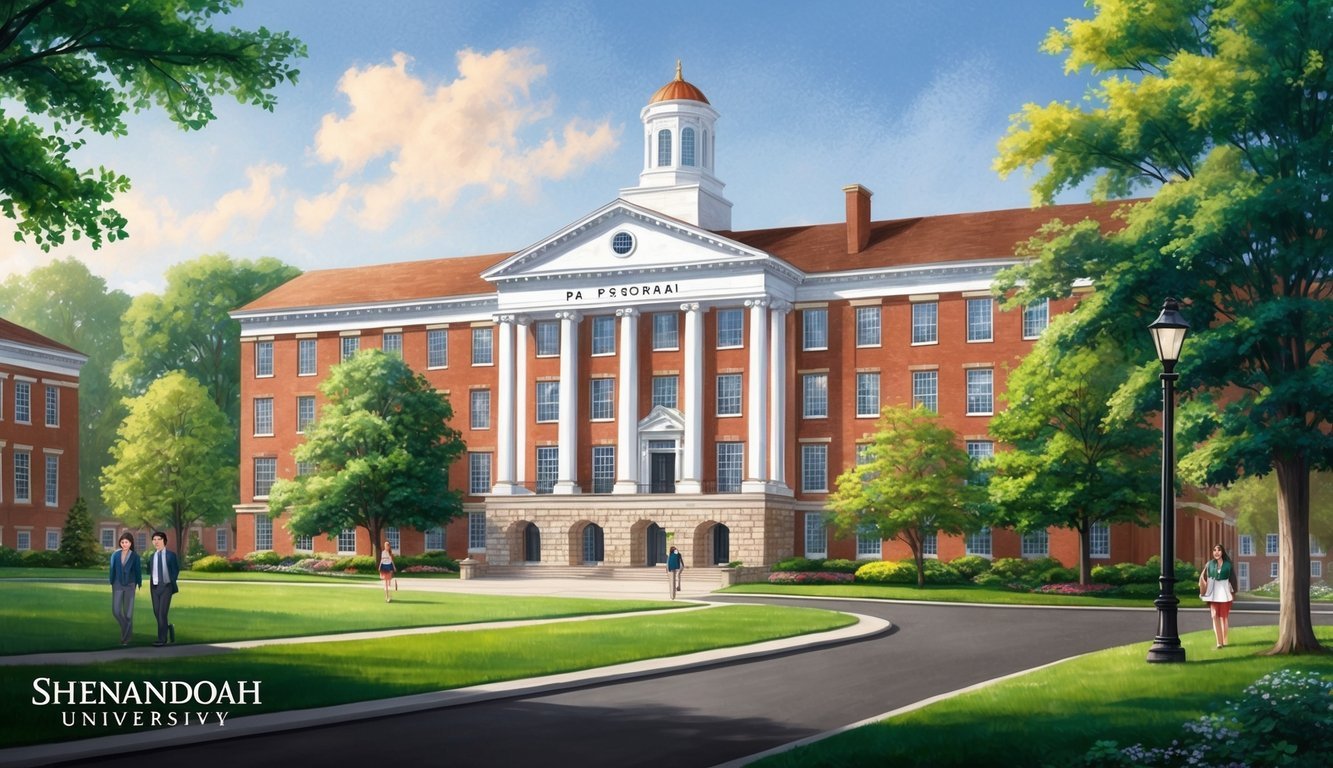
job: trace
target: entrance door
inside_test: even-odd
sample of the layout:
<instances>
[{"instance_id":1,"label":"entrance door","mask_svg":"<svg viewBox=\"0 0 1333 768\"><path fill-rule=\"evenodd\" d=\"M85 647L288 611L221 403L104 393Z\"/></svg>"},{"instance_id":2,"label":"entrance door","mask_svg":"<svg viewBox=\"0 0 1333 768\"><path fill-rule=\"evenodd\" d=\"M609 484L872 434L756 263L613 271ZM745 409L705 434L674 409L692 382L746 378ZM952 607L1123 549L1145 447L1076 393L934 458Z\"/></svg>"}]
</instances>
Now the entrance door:
<instances>
[{"instance_id":1,"label":"entrance door","mask_svg":"<svg viewBox=\"0 0 1333 768\"><path fill-rule=\"evenodd\" d=\"M584 528L582 546L582 558L584 563L589 565L598 563L604 560L604 536L602 528L595 524L589 524Z\"/></svg>"},{"instance_id":2,"label":"entrance door","mask_svg":"<svg viewBox=\"0 0 1333 768\"><path fill-rule=\"evenodd\" d=\"M652 441L650 448L650 493L674 493L675 485L675 447L673 441ZM664 443L667 450L658 449L657 443Z\"/></svg>"},{"instance_id":3,"label":"entrance door","mask_svg":"<svg viewBox=\"0 0 1333 768\"><path fill-rule=\"evenodd\" d=\"M653 566L666 562L666 532L655 523L649 526L646 533L646 544L647 558L646 565Z\"/></svg>"},{"instance_id":4,"label":"entrance door","mask_svg":"<svg viewBox=\"0 0 1333 768\"><path fill-rule=\"evenodd\" d=\"M729 530L727 526L719 523L713 527L713 544L714 564L719 565L724 565L730 562L729 545Z\"/></svg>"},{"instance_id":5,"label":"entrance door","mask_svg":"<svg viewBox=\"0 0 1333 768\"><path fill-rule=\"evenodd\" d=\"M524 562L541 562L541 546L540 531L536 525L529 523L524 530Z\"/></svg>"}]
</instances>

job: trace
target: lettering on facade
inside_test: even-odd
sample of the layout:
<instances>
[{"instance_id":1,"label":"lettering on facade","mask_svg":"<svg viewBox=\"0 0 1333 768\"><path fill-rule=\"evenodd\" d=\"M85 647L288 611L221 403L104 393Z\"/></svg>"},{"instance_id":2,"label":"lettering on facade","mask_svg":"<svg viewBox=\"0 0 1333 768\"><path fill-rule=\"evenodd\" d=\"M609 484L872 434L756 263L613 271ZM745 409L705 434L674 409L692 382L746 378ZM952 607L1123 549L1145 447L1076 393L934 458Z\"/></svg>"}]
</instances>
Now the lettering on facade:
<instances>
[{"instance_id":1,"label":"lettering on facade","mask_svg":"<svg viewBox=\"0 0 1333 768\"><path fill-rule=\"evenodd\" d=\"M673 296L680 293L679 283L656 283L651 284L605 287L594 289L566 291L565 302L577 301L660 296Z\"/></svg>"}]
</instances>

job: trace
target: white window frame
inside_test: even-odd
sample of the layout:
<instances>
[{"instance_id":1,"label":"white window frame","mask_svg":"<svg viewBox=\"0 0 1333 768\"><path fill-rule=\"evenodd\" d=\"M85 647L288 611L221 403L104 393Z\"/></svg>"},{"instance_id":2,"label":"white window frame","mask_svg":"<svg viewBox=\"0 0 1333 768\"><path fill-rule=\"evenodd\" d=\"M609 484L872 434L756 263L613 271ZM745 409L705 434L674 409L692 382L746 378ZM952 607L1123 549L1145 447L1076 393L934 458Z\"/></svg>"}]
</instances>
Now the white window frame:
<instances>
[{"instance_id":1,"label":"white window frame","mask_svg":"<svg viewBox=\"0 0 1333 768\"><path fill-rule=\"evenodd\" d=\"M298 339L298 376L315 376L318 372L318 350L317 339Z\"/></svg>"},{"instance_id":2,"label":"white window frame","mask_svg":"<svg viewBox=\"0 0 1333 768\"><path fill-rule=\"evenodd\" d=\"M607 445L592 446L592 493L607 494L613 491L616 477L615 446Z\"/></svg>"},{"instance_id":3,"label":"white window frame","mask_svg":"<svg viewBox=\"0 0 1333 768\"><path fill-rule=\"evenodd\" d=\"M615 421L615 403L616 379L608 377L591 379L589 385L590 408L589 413L590 421Z\"/></svg>"},{"instance_id":4,"label":"white window frame","mask_svg":"<svg viewBox=\"0 0 1333 768\"><path fill-rule=\"evenodd\" d=\"M31 452L26 450L15 450L12 461L13 467L13 486L14 502L21 504L31 504Z\"/></svg>"},{"instance_id":5,"label":"white window frame","mask_svg":"<svg viewBox=\"0 0 1333 768\"><path fill-rule=\"evenodd\" d=\"M254 514L255 526L255 551L273 551L273 520L269 515L263 512L259 512Z\"/></svg>"},{"instance_id":6,"label":"white window frame","mask_svg":"<svg viewBox=\"0 0 1333 768\"><path fill-rule=\"evenodd\" d=\"M827 526L822 512L804 512L804 547L805 557L812 559L823 558L827 556Z\"/></svg>"},{"instance_id":7,"label":"white window frame","mask_svg":"<svg viewBox=\"0 0 1333 768\"><path fill-rule=\"evenodd\" d=\"M976 531L967 534L965 544L965 554L989 558L993 557L993 539L991 527L984 527Z\"/></svg>"},{"instance_id":8,"label":"white window frame","mask_svg":"<svg viewBox=\"0 0 1333 768\"><path fill-rule=\"evenodd\" d=\"M382 334L381 341L382 351L386 354L395 356L401 359L403 355L403 336L401 332L386 332Z\"/></svg>"},{"instance_id":9,"label":"white window frame","mask_svg":"<svg viewBox=\"0 0 1333 768\"><path fill-rule=\"evenodd\" d=\"M651 402L653 406L661 405L678 410L679 400L679 377L674 375L652 377L651 390ZM670 397L670 403L666 402L668 393ZM670 387L666 386L670 381Z\"/></svg>"},{"instance_id":10,"label":"white window frame","mask_svg":"<svg viewBox=\"0 0 1333 768\"><path fill-rule=\"evenodd\" d=\"M807 419L823 419L828 417L829 408L828 373L811 373L802 375L802 418Z\"/></svg>"},{"instance_id":11,"label":"white window frame","mask_svg":"<svg viewBox=\"0 0 1333 768\"><path fill-rule=\"evenodd\" d=\"M31 382L25 381L15 381L14 392L14 418L16 423L25 424L31 424Z\"/></svg>"},{"instance_id":12,"label":"white window frame","mask_svg":"<svg viewBox=\"0 0 1333 768\"><path fill-rule=\"evenodd\" d=\"M296 412L296 434L304 434L310 425L314 422L316 414L316 398L312 395L297 395Z\"/></svg>"},{"instance_id":13,"label":"white window frame","mask_svg":"<svg viewBox=\"0 0 1333 768\"><path fill-rule=\"evenodd\" d=\"M614 316L606 315L592 317L591 356L608 356L616 354L616 325Z\"/></svg>"},{"instance_id":14,"label":"white window frame","mask_svg":"<svg viewBox=\"0 0 1333 768\"><path fill-rule=\"evenodd\" d=\"M938 403L939 383L937 370L930 370L926 371L912 371L912 407L923 405L933 412L938 413Z\"/></svg>"},{"instance_id":15,"label":"white window frame","mask_svg":"<svg viewBox=\"0 0 1333 768\"><path fill-rule=\"evenodd\" d=\"M675 351L680 349L679 328L679 312L657 312L652 314L652 335L651 342L653 351Z\"/></svg>"},{"instance_id":16,"label":"white window frame","mask_svg":"<svg viewBox=\"0 0 1333 768\"><path fill-rule=\"evenodd\" d=\"M557 422L559 419L560 381L537 381L536 386L536 423L543 423Z\"/></svg>"},{"instance_id":17,"label":"white window frame","mask_svg":"<svg viewBox=\"0 0 1333 768\"><path fill-rule=\"evenodd\" d=\"M486 530L486 517L484 511L469 511L468 516L468 552L485 552L487 543Z\"/></svg>"},{"instance_id":18,"label":"white window frame","mask_svg":"<svg viewBox=\"0 0 1333 768\"><path fill-rule=\"evenodd\" d=\"M988 416L993 414L994 404L994 370L990 368L975 368L966 370L966 415L976 416L981 415Z\"/></svg>"},{"instance_id":19,"label":"white window frame","mask_svg":"<svg viewBox=\"0 0 1333 768\"><path fill-rule=\"evenodd\" d=\"M741 491L744 474L744 443L733 441L716 442L716 480L718 493L736 493Z\"/></svg>"},{"instance_id":20,"label":"white window frame","mask_svg":"<svg viewBox=\"0 0 1333 768\"><path fill-rule=\"evenodd\" d=\"M469 390L469 427L473 430L485 430L491 428L491 407L492 401L490 388Z\"/></svg>"},{"instance_id":21,"label":"white window frame","mask_svg":"<svg viewBox=\"0 0 1333 768\"><path fill-rule=\"evenodd\" d=\"M883 542L877 532L863 534L859 530L856 534L856 560L877 560L882 558L883 550Z\"/></svg>"},{"instance_id":22,"label":"white window frame","mask_svg":"<svg viewBox=\"0 0 1333 768\"><path fill-rule=\"evenodd\" d=\"M856 346L859 348L882 347L882 306L876 305L856 307Z\"/></svg>"},{"instance_id":23,"label":"white window frame","mask_svg":"<svg viewBox=\"0 0 1333 768\"><path fill-rule=\"evenodd\" d=\"M560 330L559 321L553 320L543 320L533 323L533 331L535 343L535 357L557 357L560 353Z\"/></svg>"},{"instance_id":24,"label":"white window frame","mask_svg":"<svg viewBox=\"0 0 1333 768\"><path fill-rule=\"evenodd\" d=\"M716 378L715 409L717 417L738 417L743 415L743 383L742 374L736 373L718 374Z\"/></svg>"},{"instance_id":25,"label":"white window frame","mask_svg":"<svg viewBox=\"0 0 1333 768\"><path fill-rule=\"evenodd\" d=\"M355 554L356 550L356 533L354 528L352 529L343 529L337 535L337 546L339 554Z\"/></svg>"},{"instance_id":26,"label":"white window frame","mask_svg":"<svg viewBox=\"0 0 1333 768\"><path fill-rule=\"evenodd\" d=\"M1239 537L1239 556L1254 556L1254 544L1253 537L1247 533Z\"/></svg>"},{"instance_id":27,"label":"white window frame","mask_svg":"<svg viewBox=\"0 0 1333 768\"><path fill-rule=\"evenodd\" d=\"M59 388L51 385L47 385L44 392L45 416L45 424L47 427L58 428L60 425Z\"/></svg>"},{"instance_id":28,"label":"white window frame","mask_svg":"<svg viewBox=\"0 0 1333 768\"><path fill-rule=\"evenodd\" d=\"M879 372L857 372L856 377L856 418L876 418L880 415L881 397L881 376Z\"/></svg>"},{"instance_id":29,"label":"white window frame","mask_svg":"<svg viewBox=\"0 0 1333 768\"><path fill-rule=\"evenodd\" d=\"M1024 307L1022 334L1024 340L1033 340L1038 338L1049 324L1049 299L1038 299L1037 301L1030 303Z\"/></svg>"},{"instance_id":30,"label":"white window frame","mask_svg":"<svg viewBox=\"0 0 1333 768\"><path fill-rule=\"evenodd\" d=\"M912 346L938 344L938 301L933 301L911 303L912 326L911 331L911 342Z\"/></svg>"},{"instance_id":31,"label":"white window frame","mask_svg":"<svg viewBox=\"0 0 1333 768\"><path fill-rule=\"evenodd\" d=\"M980 298L970 298L966 300L966 310L967 320L966 339L968 343L993 342L993 300L987 296Z\"/></svg>"},{"instance_id":32,"label":"white window frame","mask_svg":"<svg viewBox=\"0 0 1333 768\"><path fill-rule=\"evenodd\" d=\"M1089 557L1093 559L1109 559L1111 555L1111 545L1110 526L1104 522L1098 522L1093 524L1089 530Z\"/></svg>"},{"instance_id":33,"label":"white window frame","mask_svg":"<svg viewBox=\"0 0 1333 768\"><path fill-rule=\"evenodd\" d=\"M254 374L255 378L266 378L274 376L274 341L259 341L255 343L255 369Z\"/></svg>"},{"instance_id":34,"label":"white window frame","mask_svg":"<svg viewBox=\"0 0 1333 768\"><path fill-rule=\"evenodd\" d=\"M59 503L58 499L59 479L59 455L54 453L44 453L44 502L46 507L57 507Z\"/></svg>"},{"instance_id":35,"label":"white window frame","mask_svg":"<svg viewBox=\"0 0 1333 768\"><path fill-rule=\"evenodd\" d=\"M558 479L559 446L538 446L536 450L535 472L536 486L536 492L540 494L548 494L553 492L554 486Z\"/></svg>"},{"instance_id":36,"label":"white window frame","mask_svg":"<svg viewBox=\"0 0 1333 768\"><path fill-rule=\"evenodd\" d=\"M274 436L274 403L272 397L256 397L253 402L253 419L254 437L264 436L269 437Z\"/></svg>"},{"instance_id":37,"label":"white window frame","mask_svg":"<svg viewBox=\"0 0 1333 768\"><path fill-rule=\"evenodd\" d=\"M828 493L828 444L824 443L801 444L801 476L802 492L811 493Z\"/></svg>"},{"instance_id":38,"label":"white window frame","mask_svg":"<svg viewBox=\"0 0 1333 768\"><path fill-rule=\"evenodd\" d=\"M1265 539L1265 556L1278 556L1280 551L1279 544L1279 536L1275 533L1267 533Z\"/></svg>"},{"instance_id":39,"label":"white window frame","mask_svg":"<svg viewBox=\"0 0 1333 768\"><path fill-rule=\"evenodd\" d=\"M61 529L48 527L45 531L45 549L48 551L55 551L59 549L60 545L60 541Z\"/></svg>"},{"instance_id":40,"label":"white window frame","mask_svg":"<svg viewBox=\"0 0 1333 768\"><path fill-rule=\"evenodd\" d=\"M447 329L427 329L427 369L442 369L448 367L448 336Z\"/></svg>"},{"instance_id":41,"label":"white window frame","mask_svg":"<svg viewBox=\"0 0 1333 768\"><path fill-rule=\"evenodd\" d=\"M744 348L744 310L740 308L726 308L717 310L717 349Z\"/></svg>"},{"instance_id":42,"label":"white window frame","mask_svg":"<svg viewBox=\"0 0 1333 768\"><path fill-rule=\"evenodd\" d=\"M802 351L820 351L828 349L829 337L828 309L823 307L807 308L802 311Z\"/></svg>"},{"instance_id":43,"label":"white window frame","mask_svg":"<svg viewBox=\"0 0 1333 768\"><path fill-rule=\"evenodd\" d=\"M1021 554L1024 559L1035 559L1049 556L1049 535L1047 529L1041 529L1023 533L1021 543Z\"/></svg>"},{"instance_id":44,"label":"white window frame","mask_svg":"<svg viewBox=\"0 0 1333 768\"><path fill-rule=\"evenodd\" d=\"M253 457L253 494L255 499L268 499L272 486L277 480L277 457ZM265 472L261 472L261 467L265 468ZM266 481L267 485L262 484Z\"/></svg>"},{"instance_id":45,"label":"white window frame","mask_svg":"<svg viewBox=\"0 0 1333 768\"><path fill-rule=\"evenodd\" d=\"M494 366L494 331L492 325L483 327L473 327L472 332L472 366Z\"/></svg>"},{"instance_id":46,"label":"white window frame","mask_svg":"<svg viewBox=\"0 0 1333 768\"><path fill-rule=\"evenodd\" d=\"M357 354L360 350L360 336L344 336L340 338L340 362L346 362Z\"/></svg>"},{"instance_id":47,"label":"white window frame","mask_svg":"<svg viewBox=\"0 0 1333 768\"><path fill-rule=\"evenodd\" d=\"M488 452L468 452L468 461L469 491L470 495L483 495L491 493L493 487L492 478L492 454Z\"/></svg>"},{"instance_id":48,"label":"white window frame","mask_svg":"<svg viewBox=\"0 0 1333 768\"><path fill-rule=\"evenodd\" d=\"M442 526L436 526L424 531L424 550L427 552L446 551L447 547L447 538L446 529Z\"/></svg>"},{"instance_id":49,"label":"white window frame","mask_svg":"<svg viewBox=\"0 0 1333 768\"><path fill-rule=\"evenodd\" d=\"M228 528L220 526L215 529L215 553L222 554L230 551L229 546Z\"/></svg>"}]
</instances>

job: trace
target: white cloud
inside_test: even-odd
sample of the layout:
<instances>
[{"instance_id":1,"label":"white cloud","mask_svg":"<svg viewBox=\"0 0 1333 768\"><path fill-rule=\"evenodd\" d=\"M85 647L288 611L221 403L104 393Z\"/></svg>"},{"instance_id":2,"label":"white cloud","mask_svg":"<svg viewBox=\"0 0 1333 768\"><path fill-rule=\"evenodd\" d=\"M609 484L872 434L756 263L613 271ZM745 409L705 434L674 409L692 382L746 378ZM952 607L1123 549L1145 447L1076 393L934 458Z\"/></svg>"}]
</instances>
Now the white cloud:
<instances>
[{"instance_id":1,"label":"white cloud","mask_svg":"<svg viewBox=\"0 0 1333 768\"><path fill-rule=\"evenodd\" d=\"M515 191L528 195L542 180L562 178L615 150L617 133L608 122L567 121L534 144L524 142L524 132L554 115L554 103L533 98L532 87L547 75L545 66L536 62L534 50L518 48L482 54L467 49L457 54L458 78L435 87L407 72L411 58L399 52L390 64L348 69L338 84L351 108L345 116L326 114L315 137L314 154L321 161L335 165L335 176L346 181L336 190L295 203L299 225L312 233L336 216L344 205L352 207L351 218L362 228L379 231L393 223L408 204L427 200L446 210L470 187L496 199Z\"/></svg>"}]
</instances>

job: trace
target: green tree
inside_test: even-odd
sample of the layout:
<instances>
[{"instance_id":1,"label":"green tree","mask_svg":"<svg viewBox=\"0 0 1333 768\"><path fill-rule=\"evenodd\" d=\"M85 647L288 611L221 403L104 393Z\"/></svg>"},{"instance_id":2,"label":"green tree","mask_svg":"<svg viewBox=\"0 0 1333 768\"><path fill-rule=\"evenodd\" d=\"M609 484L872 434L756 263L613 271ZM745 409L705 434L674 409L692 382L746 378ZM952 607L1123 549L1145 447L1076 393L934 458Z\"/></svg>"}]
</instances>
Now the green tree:
<instances>
[{"instance_id":1,"label":"green tree","mask_svg":"<svg viewBox=\"0 0 1333 768\"><path fill-rule=\"evenodd\" d=\"M112 371L117 382L131 394L141 393L154 380L171 370L182 370L203 385L234 428L239 428L240 325L228 314L300 274L299 270L272 258L236 261L224 254L211 254L171 266L166 273L166 289L162 295L147 293L136 296L125 316L122 331L125 354Z\"/></svg>"},{"instance_id":2,"label":"green tree","mask_svg":"<svg viewBox=\"0 0 1333 768\"><path fill-rule=\"evenodd\" d=\"M214 119L212 97L227 95L270 111L276 103L275 89L284 82L295 82L299 73L291 62L306 55L305 45L287 33L216 28L214 19L240 6L240 0L13 0L0 4L0 213L17 222L16 240L30 239L44 249L85 237L93 248L126 237L126 221L110 204L115 195L129 189L129 179L101 166L94 171L75 167L73 155L85 142L85 132L119 136L127 133L124 115L157 106L182 129L199 129Z\"/></svg>"},{"instance_id":3,"label":"green tree","mask_svg":"<svg viewBox=\"0 0 1333 768\"><path fill-rule=\"evenodd\" d=\"M1278 529L1276 476L1271 474L1261 477L1246 477L1214 493L1214 504L1236 515L1237 529L1260 540L1267 534ZM1311 535L1326 548L1333 546L1333 472L1312 473L1310 481L1311 497Z\"/></svg>"},{"instance_id":4,"label":"green tree","mask_svg":"<svg viewBox=\"0 0 1333 768\"><path fill-rule=\"evenodd\" d=\"M80 491L93 514L99 516L105 513L98 479L109 458L116 431L125 414L121 393L111 382L111 369L123 350L120 331L122 318L130 304L130 297L121 290L108 290L104 279L91 273L83 263L71 257L32 270L26 275L13 275L0 286L0 315L79 351L89 357L79 376L79 457Z\"/></svg>"},{"instance_id":5,"label":"green tree","mask_svg":"<svg viewBox=\"0 0 1333 768\"><path fill-rule=\"evenodd\" d=\"M181 371L169 373L153 383L143 395L126 401L129 411L112 450L113 460L102 473L103 493L114 514L131 527L145 526L174 532L173 546L182 553L187 529L194 524L213 525L225 520L231 513L237 486L236 458L229 446L233 433L225 417L210 398L203 386Z\"/></svg>"},{"instance_id":6,"label":"green tree","mask_svg":"<svg viewBox=\"0 0 1333 768\"><path fill-rule=\"evenodd\" d=\"M1080 104L1026 105L999 146L998 171L1040 170L1033 194L1039 203L1089 182L1097 199L1150 193L1152 198L1122 207L1123 226L1104 232L1091 222L1052 226L1019 252L1029 260L1001 281L1001 288L1016 288L1017 301L1067 295L1075 281L1092 277L1097 290L1082 301L1076 313L1084 338L1113 337L1125 343L1146 344L1146 328L1166 296L1178 297L1193 328L1180 365L1182 447L1199 446L1181 461L1182 475L1197 483L1222 484L1244 476L1276 475L1281 564L1279 635L1272 653L1318 651L1309 605L1310 470L1333 467L1333 370L1328 362L1333 331L1333 255L1326 238L1333 225L1333 82L1333 0L1185 0L1167 3L1144 0L1094 0L1095 19L1070 21L1044 41L1047 52L1066 55L1067 71L1088 69L1103 79ZM1130 385L1151 387L1153 363Z\"/></svg>"},{"instance_id":7,"label":"green tree","mask_svg":"<svg viewBox=\"0 0 1333 768\"><path fill-rule=\"evenodd\" d=\"M1133 369L1120 346L1106 340L1093 347L1072 346L1062 335L1073 316L1057 317L1034 348L1008 378L1005 392L1008 408L991 419L990 434L1013 447L997 454L990 464L989 494L998 512L996 525L1028 530L1062 527L1078 532L1080 545L1080 583L1090 583L1090 534L1094 524L1148 524L1147 511L1157 508L1160 455L1152 450L1160 441L1160 431L1138 419L1127 422L1112 419L1110 400Z\"/></svg>"},{"instance_id":8,"label":"green tree","mask_svg":"<svg viewBox=\"0 0 1333 768\"><path fill-rule=\"evenodd\" d=\"M938 415L923 407L912 409L890 406L883 410L869 453L869 460L842 472L827 504L828 520L841 535L874 534L881 539L899 539L911 549L917 569L918 588L924 586L924 542L928 536L939 533L960 534L977 526L978 521L970 506L977 498L978 486L966 484L972 471L969 455L958 445L956 433L938 424Z\"/></svg>"},{"instance_id":9,"label":"green tree","mask_svg":"<svg viewBox=\"0 0 1333 768\"><path fill-rule=\"evenodd\" d=\"M314 535L358 527L364 528L377 547L387 526L401 526L423 530L443 525L462 512L461 496L448 485L448 468L465 451L459 433L448 424L453 415L447 396L433 389L423 375L415 374L403 360L376 350L366 350L334 368L319 388L326 401L315 423L306 430L306 440L293 451L296 461L313 464L315 472L275 483L270 492L269 512L275 516L288 509L291 514L287 527L295 535Z\"/></svg>"},{"instance_id":10,"label":"green tree","mask_svg":"<svg viewBox=\"0 0 1333 768\"><path fill-rule=\"evenodd\" d=\"M89 567L103 563L102 550L96 537L92 516L84 499L79 496L70 509L62 530L59 551L66 565L72 567Z\"/></svg>"}]
</instances>

